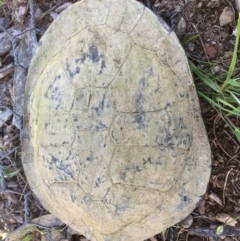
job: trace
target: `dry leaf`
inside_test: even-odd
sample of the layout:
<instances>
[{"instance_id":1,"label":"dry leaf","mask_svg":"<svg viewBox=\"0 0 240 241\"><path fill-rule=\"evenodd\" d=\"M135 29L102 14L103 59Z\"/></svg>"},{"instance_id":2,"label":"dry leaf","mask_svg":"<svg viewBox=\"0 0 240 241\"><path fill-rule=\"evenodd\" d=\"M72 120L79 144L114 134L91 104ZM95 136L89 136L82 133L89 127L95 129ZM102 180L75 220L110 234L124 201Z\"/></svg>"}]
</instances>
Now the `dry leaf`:
<instances>
[{"instance_id":1,"label":"dry leaf","mask_svg":"<svg viewBox=\"0 0 240 241\"><path fill-rule=\"evenodd\" d=\"M14 218L17 222L18 223L22 224L23 222L23 216L21 215L14 215Z\"/></svg>"},{"instance_id":2,"label":"dry leaf","mask_svg":"<svg viewBox=\"0 0 240 241\"><path fill-rule=\"evenodd\" d=\"M201 199L198 205L198 210L201 215L204 215L205 213L205 202L206 202L204 198L202 199Z\"/></svg>"},{"instance_id":3,"label":"dry leaf","mask_svg":"<svg viewBox=\"0 0 240 241\"><path fill-rule=\"evenodd\" d=\"M18 202L18 200L15 194L10 192L4 192L4 194L5 198L12 202L13 204L17 204Z\"/></svg>"},{"instance_id":4,"label":"dry leaf","mask_svg":"<svg viewBox=\"0 0 240 241\"><path fill-rule=\"evenodd\" d=\"M218 221L228 225L231 226L235 226L237 222L236 220L227 214L225 213L218 213L216 216L216 220L218 220Z\"/></svg>"},{"instance_id":5,"label":"dry leaf","mask_svg":"<svg viewBox=\"0 0 240 241\"><path fill-rule=\"evenodd\" d=\"M189 215L189 216L185 218L185 219L180 222L182 223L180 223L182 227L188 229L186 228L190 228L193 222L193 218L192 215Z\"/></svg>"},{"instance_id":6,"label":"dry leaf","mask_svg":"<svg viewBox=\"0 0 240 241\"><path fill-rule=\"evenodd\" d=\"M9 218L8 220L9 222L14 224L18 222L13 218Z\"/></svg>"},{"instance_id":7,"label":"dry leaf","mask_svg":"<svg viewBox=\"0 0 240 241\"><path fill-rule=\"evenodd\" d=\"M22 239L26 234L36 230L36 228L35 224L23 224L25 225L21 225L15 232L13 232L6 237L5 240L6 241L17 241L22 240ZM31 219L31 223L36 223L40 225L49 227L54 226L61 226L65 224L61 222L63 221L58 220L57 218L50 214L48 214L32 220ZM61 236L58 240L54 239L52 240L55 241L59 241L63 239ZM56 238L60 236L56 236L56 233L52 233L54 238ZM53 232L53 229L52 230ZM56 232L56 229L55 230Z\"/></svg>"},{"instance_id":8,"label":"dry leaf","mask_svg":"<svg viewBox=\"0 0 240 241\"><path fill-rule=\"evenodd\" d=\"M212 193L209 195L209 199L213 200L214 201L220 205L221 206L223 206L223 202L222 201L218 195L214 193Z\"/></svg>"}]
</instances>

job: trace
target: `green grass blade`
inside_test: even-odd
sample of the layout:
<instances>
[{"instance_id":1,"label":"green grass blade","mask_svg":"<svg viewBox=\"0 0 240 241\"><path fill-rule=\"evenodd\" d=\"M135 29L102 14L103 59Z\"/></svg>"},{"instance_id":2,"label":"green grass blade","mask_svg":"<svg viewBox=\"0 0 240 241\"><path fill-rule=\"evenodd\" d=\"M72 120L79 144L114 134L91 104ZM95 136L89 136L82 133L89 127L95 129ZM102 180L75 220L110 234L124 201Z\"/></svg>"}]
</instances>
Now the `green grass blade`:
<instances>
[{"instance_id":1,"label":"green grass blade","mask_svg":"<svg viewBox=\"0 0 240 241\"><path fill-rule=\"evenodd\" d=\"M230 79L229 82L230 85L236 87L240 87L240 79Z\"/></svg>"},{"instance_id":2,"label":"green grass blade","mask_svg":"<svg viewBox=\"0 0 240 241\"><path fill-rule=\"evenodd\" d=\"M235 128L234 133L238 141L240 142L240 128Z\"/></svg>"},{"instance_id":3,"label":"green grass blade","mask_svg":"<svg viewBox=\"0 0 240 241\"><path fill-rule=\"evenodd\" d=\"M200 70L199 69L195 64L194 66L194 63L190 61L190 67L195 74L208 86L213 90L217 92L219 92L220 88L217 84L216 82L215 82L207 75L203 72Z\"/></svg>"},{"instance_id":4,"label":"green grass blade","mask_svg":"<svg viewBox=\"0 0 240 241\"><path fill-rule=\"evenodd\" d=\"M198 38L201 34L202 33L200 33L190 36L185 37L182 43L182 45L186 45L190 42L193 41Z\"/></svg>"},{"instance_id":5,"label":"green grass blade","mask_svg":"<svg viewBox=\"0 0 240 241\"><path fill-rule=\"evenodd\" d=\"M221 111L225 112L226 114L227 112L226 116L232 116L230 115L240 116L240 112L239 109L234 107L235 108L231 110L226 108L220 104L218 102L214 101L215 100L211 98L199 91L198 94L202 97L217 111L219 115L223 118L223 114L222 116Z\"/></svg>"},{"instance_id":6,"label":"green grass blade","mask_svg":"<svg viewBox=\"0 0 240 241\"><path fill-rule=\"evenodd\" d=\"M218 97L217 96L216 100L226 106L227 106L232 109L233 109L237 108L226 101Z\"/></svg>"},{"instance_id":7,"label":"green grass blade","mask_svg":"<svg viewBox=\"0 0 240 241\"><path fill-rule=\"evenodd\" d=\"M236 37L234 48L234 50L231 63L229 69L226 80L225 81L221 88L221 92L225 92L224 91L227 87L229 84L230 79L233 74L233 73L235 69L237 57L238 48L240 33L240 13L238 16L237 29L236 27L237 32Z\"/></svg>"},{"instance_id":8,"label":"green grass blade","mask_svg":"<svg viewBox=\"0 0 240 241\"><path fill-rule=\"evenodd\" d=\"M240 100L235 94L231 92L230 94L235 100L237 105L238 104L240 107Z\"/></svg>"}]
</instances>

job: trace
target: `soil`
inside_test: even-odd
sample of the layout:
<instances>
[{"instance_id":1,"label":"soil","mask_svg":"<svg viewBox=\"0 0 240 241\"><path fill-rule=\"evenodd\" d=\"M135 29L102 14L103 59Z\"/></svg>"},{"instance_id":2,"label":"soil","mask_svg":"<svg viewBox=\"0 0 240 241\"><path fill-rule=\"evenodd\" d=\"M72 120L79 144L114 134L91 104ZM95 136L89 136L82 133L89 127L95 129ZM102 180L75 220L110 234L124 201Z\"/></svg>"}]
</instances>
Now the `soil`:
<instances>
[{"instance_id":1,"label":"soil","mask_svg":"<svg viewBox=\"0 0 240 241\"><path fill-rule=\"evenodd\" d=\"M151 241L157 240L162 241L188 240L192 241L217 240L231 241L240 239L240 223L239 219L240 215L240 147L239 143L223 121L219 117L209 104L200 98L201 109L212 151L212 174L206 194L192 214L185 220L175 225L164 232L152 237ZM217 76L227 72L231 61L235 40L234 31L238 15L237 3L240 5L239 0L194 0L190 1L184 0L146 0L142 2L164 19L176 33L189 57L194 57L209 64L213 75ZM13 192L3 192L0 196L0 233L11 232L24 224L24 216L26 212L26 205L24 208L24 195L29 189L21 164L20 133L17 127L12 124L12 115L9 116L0 127L0 161L3 167L7 169L7 173L15 173L14 177L8 176L5 180L5 189ZM6 30L14 26L24 30L28 28L30 20L29 9L25 0L8 0L6 4L0 7L0 16L4 21ZM72 3L77 1L64 1L56 0L52 1L38 0L34 2L36 26L42 32L38 32L39 39L53 20L57 6L62 6L65 2ZM0 76L0 106L6 106L12 110L13 98L13 80L14 72L10 71L6 76ZM28 205L29 218L39 217L47 213L35 197L30 193ZM3 68L14 63L14 52L10 50L1 55L0 63ZM222 225L228 220L228 225L232 226L225 235L217 237L211 237L211 231ZM72 240L84 240L81 236L76 234L72 236ZM40 240L40 236L34 232L31 240ZM240 127L240 119L233 119L236 126ZM237 62L237 70L240 66L240 61ZM20 10L24 10L22 16ZM7 18L11 21L7 24ZM201 63L200 67L205 68ZM205 233L205 237L200 236ZM197 38L193 37L199 34Z\"/></svg>"}]
</instances>

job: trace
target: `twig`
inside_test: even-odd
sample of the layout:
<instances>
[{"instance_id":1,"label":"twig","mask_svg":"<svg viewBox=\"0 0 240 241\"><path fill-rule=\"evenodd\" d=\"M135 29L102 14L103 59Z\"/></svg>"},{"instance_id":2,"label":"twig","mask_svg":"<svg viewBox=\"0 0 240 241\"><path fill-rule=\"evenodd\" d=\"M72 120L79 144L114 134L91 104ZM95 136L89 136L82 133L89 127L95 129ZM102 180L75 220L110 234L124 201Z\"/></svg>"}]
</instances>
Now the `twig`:
<instances>
[{"instance_id":1,"label":"twig","mask_svg":"<svg viewBox=\"0 0 240 241\"><path fill-rule=\"evenodd\" d=\"M206 49L204 45L203 41L201 37L201 35L199 35L199 39L203 48L205 54L208 62L209 62L209 60ZM198 31L198 29L195 24L191 23L191 24L195 30L197 33Z\"/></svg>"},{"instance_id":2,"label":"twig","mask_svg":"<svg viewBox=\"0 0 240 241\"><path fill-rule=\"evenodd\" d=\"M4 159L13 153L18 149L20 148L20 145L14 148L6 154L0 158L0 161Z\"/></svg>"},{"instance_id":3,"label":"twig","mask_svg":"<svg viewBox=\"0 0 240 241\"><path fill-rule=\"evenodd\" d=\"M41 20L47 15L61 5L62 5L62 1L61 3L57 4L44 13L38 18L34 21L39 22Z\"/></svg>"},{"instance_id":4,"label":"twig","mask_svg":"<svg viewBox=\"0 0 240 241\"><path fill-rule=\"evenodd\" d=\"M225 189L227 184L228 178L229 175L232 170L232 167L227 173L224 184L223 193L223 207L225 204Z\"/></svg>"},{"instance_id":5,"label":"twig","mask_svg":"<svg viewBox=\"0 0 240 241\"><path fill-rule=\"evenodd\" d=\"M15 66L11 64L1 69L0 70L0 79L2 79L8 75L9 74L13 72L14 70L14 68Z\"/></svg>"}]
</instances>

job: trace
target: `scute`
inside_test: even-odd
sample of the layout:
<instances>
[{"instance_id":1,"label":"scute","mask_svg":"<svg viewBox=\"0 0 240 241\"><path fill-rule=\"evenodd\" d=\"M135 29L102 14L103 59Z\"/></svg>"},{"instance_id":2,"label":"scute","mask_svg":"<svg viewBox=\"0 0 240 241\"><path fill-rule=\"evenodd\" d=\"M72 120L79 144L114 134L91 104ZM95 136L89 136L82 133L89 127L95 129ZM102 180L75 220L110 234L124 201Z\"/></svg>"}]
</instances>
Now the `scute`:
<instances>
[{"instance_id":1,"label":"scute","mask_svg":"<svg viewBox=\"0 0 240 241\"><path fill-rule=\"evenodd\" d=\"M124 33L130 33L135 27L139 21L142 16L144 9L145 9L143 5L137 2L125 0L117 0L115 1L111 1L110 7L109 9L108 18L106 24L111 27L117 31L120 31Z\"/></svg>"},{"instance_id":2,"label":"scute","mask_svg":"<svg viewBox=\"0 0 240 241\"><path fill-rule=\"evenodd\" d=\"M201 117L197 95L185 54L175 35L162 20L155 16L151 11L135 0L83 0L66 9L53 23L42 38L30 66L26 88L24 111L24 130L22 155L24 167L30 186L45 208L57 217L92 241L137 241L146 239L164 230L187 216L195 207L201 196L205 193L210 174L210 150L204 126Z\"/></svg>"},{"instance_id":3,"label":"scute","mask_svg":"<svg viewBox=\"0 0 240 241\"><path fill-rule=\"evenodd\" d=\"M157 59L156 54L139 46L134 45L131 50L126 60L122 66L121 69L113 80L109 88L109 92L113 99L113 102L116 103L116 107L119 112L145 112L162 110L175 102L186 102L182 104L184 105L188 104L186 98L182 97L185 95L186 91L179 80L177 76L173 74L171 68L161 60ZM172 95L169 95L169 88L176 94ZM161 96L161 99L158 97Z\"/></svg>"},{"instance_id":4,"label":"scute","mask_svg":"<svg viewBox=\"0 0 240 241\"><path fill-rule=\"evenodd\" d=\"M70 80L77 89L91 86L94 87L107 87L113 79L128 56L132 43L131 39L128 35L116 31L105 25L103 26L87 27L70 39L67 42L63 51L61 59L62 59L65 72ZM81 83L78 79L82 79Z\"/></svg>"},{"instance_id":5,"label":"scute","mask_svg":"<svg viewBox=\"0 0 240 241\"><path fill-rule=\"evenodd\" d=\"M112 118L114 117L114 106L110 99L106 88L95 88L89 87L77 90L70 114L74 125L76 130L107 130L110 126L112 122Z\"/></svg>"},{"instance_id":6,"label":"scute","mask_svg":"<svg viewBox=\"0 0 240 241\"><path fill-rule=\"evenodd\" d=\"M175 185L179 178L183 173L185 167L186 159L184 150L178 150L173 156L172 152L172 148L162 147L139 147L135 146L130 149L125 146L120 147L122 148L117 148L114 153L111 165L111 175L113 183L121 183L127 185L139 187L143 187L147 189L155 189L160 191L165 192L171 189Z\"/></svg>"}]
</instances>

